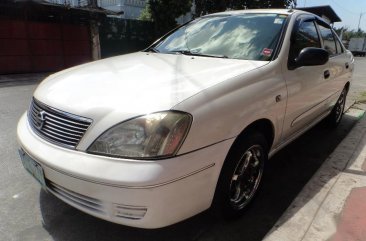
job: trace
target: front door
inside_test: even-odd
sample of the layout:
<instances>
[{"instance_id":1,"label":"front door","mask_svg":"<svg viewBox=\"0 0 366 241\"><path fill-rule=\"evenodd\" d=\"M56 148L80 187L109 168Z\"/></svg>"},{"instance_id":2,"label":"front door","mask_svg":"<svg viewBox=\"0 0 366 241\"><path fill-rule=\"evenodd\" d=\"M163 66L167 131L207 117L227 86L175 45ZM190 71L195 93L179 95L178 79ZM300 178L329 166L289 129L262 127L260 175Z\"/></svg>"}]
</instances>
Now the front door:
<instances>
[{"instance_id":1,"label":"front door","mask_svg":"<svg viewBox=\"0 0 366 241\"><path fill-rule=\"evenodd\" d=\"M301 15L297 21L292 34L289 55L288 65L284 74L288 90L288 95L287 106L282 137L283 141L287 140L313 122L317 117L322 115L325 112L327 99L329 95L329 91L325 88L330 80L329 63L318 66L309 66L295 67L295 60L303 48L310 47L322 47L321 41L315 21L315 18L308 15Z\"/></svg>"}]
</instances>

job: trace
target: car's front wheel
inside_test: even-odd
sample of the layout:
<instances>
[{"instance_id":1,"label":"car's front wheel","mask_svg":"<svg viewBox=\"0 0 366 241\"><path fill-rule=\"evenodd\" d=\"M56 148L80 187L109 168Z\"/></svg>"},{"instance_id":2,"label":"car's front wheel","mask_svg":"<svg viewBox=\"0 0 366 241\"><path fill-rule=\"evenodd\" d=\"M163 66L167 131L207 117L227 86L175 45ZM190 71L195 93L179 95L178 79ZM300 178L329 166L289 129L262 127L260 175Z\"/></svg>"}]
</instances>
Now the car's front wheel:
<instances>
[{"instance_id":1,"label":"car's front wheel","mask_svg":"<svg viewBox=\"0 0 366 241\"><path fill-rule=\"evenodd\" d=\"M213 205L213 209L215 213L228 218L236 217L241 215L252 200L257 192L264 172L264 165L268 158L268 147L266 139L262 134L255 132L250 132L243 138L234 144L229 153L221 171L215 194Z\"/></svg>"}]
</instances>

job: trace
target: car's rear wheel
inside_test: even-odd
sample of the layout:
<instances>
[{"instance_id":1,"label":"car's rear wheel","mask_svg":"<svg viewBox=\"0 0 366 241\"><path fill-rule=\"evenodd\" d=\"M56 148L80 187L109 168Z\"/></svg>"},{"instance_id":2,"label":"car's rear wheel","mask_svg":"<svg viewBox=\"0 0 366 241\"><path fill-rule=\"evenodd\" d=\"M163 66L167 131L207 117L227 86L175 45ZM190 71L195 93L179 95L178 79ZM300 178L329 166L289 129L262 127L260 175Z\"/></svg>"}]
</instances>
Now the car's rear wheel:
<instances>
[{"instance_id":1,"label":"car's rear wheel","mask_svg":"<svg viewBox=\"0 0 366 241\"><path fill-rule=\"evenodd\" d=\"M228 218L237 217L243 213L254 197L257 192L261 182L264 170L264 165L268 158L268 146L265 138L262 134L254 132L250 132L241 140L237 141L231 149L226 159L220 175L215 194L213 205L213 209L215 213Z\"/></svg>"},{"instance_id":2,"label":"car's rear wheel","mask_svg":"<svg viewBox=\"0 0 366 241\"><path fill-rule=\"evenodd\" d=\"M332 128L334 128L338 126L342 119L345 107L347 92L347 88L344 88L341 93L341 94L332 110L330 114L327 118L327 124Z\"/></svg>"}]
</instances>

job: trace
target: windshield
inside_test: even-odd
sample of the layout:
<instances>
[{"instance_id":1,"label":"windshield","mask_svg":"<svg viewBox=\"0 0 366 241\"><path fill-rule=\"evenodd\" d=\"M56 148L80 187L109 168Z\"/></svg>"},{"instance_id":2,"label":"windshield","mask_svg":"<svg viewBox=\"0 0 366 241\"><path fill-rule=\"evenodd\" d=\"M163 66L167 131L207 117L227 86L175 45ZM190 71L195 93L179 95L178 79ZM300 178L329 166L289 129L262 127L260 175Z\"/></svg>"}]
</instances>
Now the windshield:
<instances>
[{"instance_id":1,"label":"windshield","mask_svg":"<svg viewBox=\"0 0 366 241\"><path fill-rule=\"evenodd\" d=\"M163 39L154 46L153 50L162 53L176 53L214 57L250 60L270 60L278 41L282 29L287 16L279 14L250 13L239 15L222 15L205 17L195 20L184 26L178 29Z\"/></svg>"}]
</instances>

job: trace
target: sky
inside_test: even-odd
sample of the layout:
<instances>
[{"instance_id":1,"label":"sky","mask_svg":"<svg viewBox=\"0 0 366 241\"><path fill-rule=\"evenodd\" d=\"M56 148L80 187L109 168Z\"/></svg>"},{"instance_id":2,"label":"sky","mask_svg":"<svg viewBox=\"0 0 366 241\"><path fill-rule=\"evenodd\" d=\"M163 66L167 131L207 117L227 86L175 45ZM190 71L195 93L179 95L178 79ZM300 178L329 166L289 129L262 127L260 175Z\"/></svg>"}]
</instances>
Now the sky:
<instances>
[{"instance_id":1,"label":"sky","mask_svg":"<svg viewBox=\"0 0 366 241\"><path fill-rule=\"evenodd\" d=\"M297 7L307 7L323 5L330 5L337 14L343 21L339 23L335 23L334 27L339 28L346 25L349 29L353 29L357 30L360 14L363 13L360 24L360 28L366 32L366 0L297 0Z\"/></svg>"}]
</instances>

